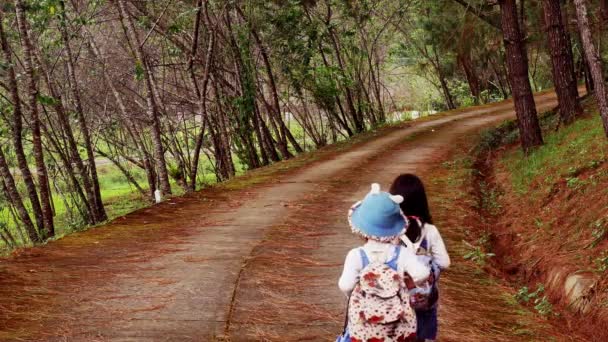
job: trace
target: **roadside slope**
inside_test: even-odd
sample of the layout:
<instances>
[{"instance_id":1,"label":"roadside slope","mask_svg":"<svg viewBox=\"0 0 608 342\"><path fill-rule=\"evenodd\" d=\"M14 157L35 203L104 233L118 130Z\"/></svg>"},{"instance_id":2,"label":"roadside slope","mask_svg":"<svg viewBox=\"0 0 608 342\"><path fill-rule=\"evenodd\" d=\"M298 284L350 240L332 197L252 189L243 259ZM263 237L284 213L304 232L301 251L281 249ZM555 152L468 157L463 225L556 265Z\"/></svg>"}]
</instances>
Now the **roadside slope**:
<instances>
[{"instance_id":1,"label":"roadside slope","mask_svg":"<svg viewBox=\"0 0 608 342\"><path fill-rule=\"evenodd\" d=\"M501 194L493 200L499 209L491 219L495 223L487 230L492 236L492 247L498 258L499 264L522 294L522 301L528 301L532 307L535 300L544 303L538 308L550 317L557 311L562 317L567 317L569 325L587 334L585 341L608 341L608 294L607 290L608 280L608 144L595 103L591 97L583 102L585 114L571 125L554 130L556 117L546 122L545 145L524 156L512 145L503 146L492 152L495 156L489 159L485 180L491 192Z\"/></svg>"}]
</instances>

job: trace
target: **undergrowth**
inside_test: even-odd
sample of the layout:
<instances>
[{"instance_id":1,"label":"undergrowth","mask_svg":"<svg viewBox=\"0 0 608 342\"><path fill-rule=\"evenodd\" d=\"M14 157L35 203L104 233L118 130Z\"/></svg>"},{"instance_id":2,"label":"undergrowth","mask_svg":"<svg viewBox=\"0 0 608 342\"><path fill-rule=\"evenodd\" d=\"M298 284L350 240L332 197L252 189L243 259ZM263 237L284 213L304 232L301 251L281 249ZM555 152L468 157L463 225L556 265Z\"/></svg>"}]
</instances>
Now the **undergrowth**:
<instances>
[{"instance_id":1,"label":"undergrowth","mask_svg":"<svg viewBox=\"0 0 608 342\"><path fill-rule=\"evenodd\" d=\"M445 277L441 279L443 294L442 301L443 317L442 326L450 331L449 341L528 341L548 341L563 340L560 332L552 331L547 321L538 319L541 313L533 308L527 309L523 302L516 300L516 290L510 287L499 278L492 276L494 253L492 249L492 236L486 229L487 223L482 221L477 213L479 209L476 193L467 191L478 175L472 158L464 151L457 154L441 164L442 167L426 176L431 180L428 190L435 220L444 240L448 246L453 262ZM467 316L466 327L452 317ZM459 300L467 302L452 301L450 297L453 293L457 293ZM539 309L543 312L547 311L546 305L541 299ZM476 331L476 339L471 339L469 329ZM486 207L492 208L488 200ZM488 140L488 145L494 144Z\"/></svg>"},{"instance_id":2,"label":"undergrowth","mask_svg":"<svg viewBox=\"0 0 608 342\"><path fill-rule=\"evenodd\" d=\"M586 112L593 114L582 118L570 125L544 135L545 144L534 150L526 157L520 149L515 149L507 153L502 161L512 176L512 185L516 192L522 195L527 194L533 185L538 185L544 194L550 192L552 185L562 179L566 179L568 187L580 188L583 182L578 176L584 170L596 168L606 161L608 149L608 141L604 137L603 129L600 119L587 104Z\"/></svg>"},{"instance_id":3,"label":"undergrowth","mask_svg":"<svg viewBox=\"0 0 608 342\"><path fill-rule=\"evenodd\" d=\"M535 309L541 316L546 317L550 316L555 314L553 310L553 306L549 301L546 295L544 295L545 289L544 284L539 284L536 290L530 293L530 289L526 286L522 287L515 295L515 299L519 302L527 304L533 304Z\"/></svg>"},{"instance_id":4,"label":"undergrowth","mask_svg":"<svg viewBox=\"0 0 608 342\"><path fill-rule=\"evenodd\" d=\"M543 317L560 317L585 334L595 331L587 340L598 341L608 338L606 329L592 330L591 326L603 326L608 320L608 308L601 303L608 303L608 293L604 290L608 284L608 255L605 251L608 246L608 141L605 137L601 121L593 102L589 99L582 101L585 113L569 126L558 126L558 117L554 111L542 116L541 123L543 131L544 144L525 155L519 147L517 129L514 123L506 123L483 134L475 152L477 158L473 184L478 197L476 208L481 214L485 229L483 233L492 235L492 245L487 249L498 256L494 259L498 267L520 289L514 297L519 302L527 305ZM574 297L565 288L566 280L574 275L582 279L579 284L593 284L586 291ZM590 303L592 315L584 315L586 307L579 303ZM572 298L585 298L580 302Z\"/></svg>"}]
</instances>

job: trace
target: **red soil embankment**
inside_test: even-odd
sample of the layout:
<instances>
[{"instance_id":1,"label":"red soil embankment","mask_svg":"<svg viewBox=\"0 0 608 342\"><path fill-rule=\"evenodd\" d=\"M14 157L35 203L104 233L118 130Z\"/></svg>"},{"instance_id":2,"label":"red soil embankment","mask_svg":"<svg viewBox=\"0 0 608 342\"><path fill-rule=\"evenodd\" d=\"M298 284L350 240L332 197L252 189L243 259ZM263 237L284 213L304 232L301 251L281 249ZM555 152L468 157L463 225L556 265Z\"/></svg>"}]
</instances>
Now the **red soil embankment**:
<instances>
[{"instance_id":1,"label":"red soil embankment","mask_svg":"<svg viewBox=\"0 0 608 342\"><path fill-rule=\"evenodd\" d=\"M497 255L494 259L508 281L519 287L523 298L540 288L545 289L530 301L530 305L550 318L557 319L574 331L582 332L589 341L608 341L608 190L608 164L606 160L608 145L601 131L597 131L597 119L593 104L586 103L587 115L571 126L562 128L556 133L554 129L545 131L546 145L527 157L519 154L517 144L504 146L482 157L477 164L480 177L476 179L478 201L484 218L481 231L490 232L492 251ZM545 296L548 301L539 305Z\"/></svg>"}]
</instances>

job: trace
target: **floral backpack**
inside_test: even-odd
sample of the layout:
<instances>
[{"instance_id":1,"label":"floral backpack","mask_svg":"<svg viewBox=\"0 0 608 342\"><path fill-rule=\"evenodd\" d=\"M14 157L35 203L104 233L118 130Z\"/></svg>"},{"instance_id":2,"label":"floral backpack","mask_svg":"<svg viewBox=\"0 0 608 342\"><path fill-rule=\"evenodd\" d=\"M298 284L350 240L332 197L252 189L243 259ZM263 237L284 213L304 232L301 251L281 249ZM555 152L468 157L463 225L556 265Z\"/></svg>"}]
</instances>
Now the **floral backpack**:
<instances>
[{"instance_id":1,"label":"floral backpack","mask_svg":"<svg viewBox=\"0 0 608 342\"><path fill-rule=\"evenodd\" d=\"M360 249L363 268L360 274L360 281L355 287L349 300L349 306L347 314L348 326L348 332L350 336L350 341L382 341L386 342L395 341L416 341L416 315L410 305L409 295L402 276L397 271L397 261L399 257L401 246L396 246L395 257L386 263L370 262L364 250Z\"/></svg>"}]
</instances>

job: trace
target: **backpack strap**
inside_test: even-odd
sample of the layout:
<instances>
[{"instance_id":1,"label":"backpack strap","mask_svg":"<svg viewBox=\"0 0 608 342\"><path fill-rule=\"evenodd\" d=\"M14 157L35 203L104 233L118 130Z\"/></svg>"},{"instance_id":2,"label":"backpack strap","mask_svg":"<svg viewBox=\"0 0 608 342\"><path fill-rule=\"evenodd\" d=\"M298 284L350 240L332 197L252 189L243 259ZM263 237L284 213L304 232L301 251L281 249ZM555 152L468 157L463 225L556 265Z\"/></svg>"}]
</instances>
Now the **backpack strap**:
<instances>
[{"instance_id":1,"label":"backpack strap","mask_svg":"<svg viewBox=\"0 0 608 342\"><path fill-rule=\"evenodd\" d=\"M415 253L417 249L417 248L413 242L405 235L405 234L401 236L400 239L403 244L406 247L410 249Z\"/></svg>"},{"instance_id":2,"label":"backpack strap","mask_svg":"<svg viewBox=\"0 0 608 342\"><path fill-rule=\"evenodd\" d=\"M398 260L400 255L401 247L402 246L399 245L395 246L395 250L394 257L389 261L385 263L394 270L397 271L398 269Z\"/></svg>"},{"instance_id":3,"label":"backpack strap","mask_svg":"<svg viewBox=\"0 0 608 342\"><path fill-rule=\"evenodd\" d=\"M345 313L345 317L343 326L342 335L343 336L347 335L348 321L348 316L350 305L350 301L351 295L349 295L347 301L347 303Z\"/></svg>"},{"instance_id":4,"label":"backpack strap","mask_svg":"<svg viewBox=\"0 0 608 342\"><path fill-rule=\"evenodd\" d=\"M369 259L366 254L363 248L360 248L359 250L361 258L362 264L362 269L366 267L369 263Z\"/></svg>"},{"instance_id":5,"label":"backpack strap","mask_svg":"<svg viewBox=\"0 0 608 342\"><path fill-rule=\"evenodd\" d=\"M428 250L428 242L426 238L427 237L423 238L423 239L420 244L420 247L426 250Z\"/></svg>"},{"instance_id":6,"label":"backpack strap","mask_svg":"<svg viewBox=\"0 0 608 342\"><path fill-rule=\"evenodd\" d=\"M427 231L427 229L425 229L426 224L423 224L421 228L421 234L416 244L418 249L420 247L421 247L426 249L428 242L426 237Z\"/></svg>"},{"instance_id":7,"label":"backpack strap","mask_svg":"<svg viewBox=\"0 0 608 342\"><path fill-rule=\"evenodd\" d=\"M405 245L405 247L409 248L416 254L419 248L422 248L426 250L428 249L428 242L426 236L426 231L423 226L422 230L421 231L421 235L416 242L414 242L410 241L408 237L405 234L400 237L401 242Z\"/></svg>"},{"instance_id":8,"label":"backpack strap","mask_svg":"<svg viewBox=\"0 0 608 342\"><path fill-rule=\"evenodd\" d=\"M398 269L397 263L400 255L401 248L400 244L395 247L394 257L390 260L385 263L387 265L393 269L396 270ZM369 259L365 252L363 248L360 248L359 250L361 258L362 265L362 269L369 265Z\"/></svg>"}]
</instances>

